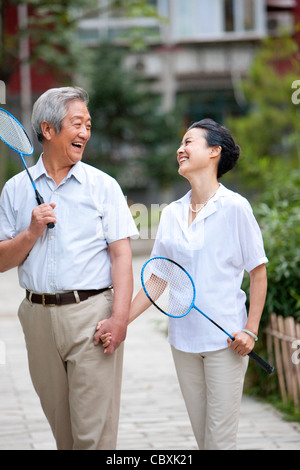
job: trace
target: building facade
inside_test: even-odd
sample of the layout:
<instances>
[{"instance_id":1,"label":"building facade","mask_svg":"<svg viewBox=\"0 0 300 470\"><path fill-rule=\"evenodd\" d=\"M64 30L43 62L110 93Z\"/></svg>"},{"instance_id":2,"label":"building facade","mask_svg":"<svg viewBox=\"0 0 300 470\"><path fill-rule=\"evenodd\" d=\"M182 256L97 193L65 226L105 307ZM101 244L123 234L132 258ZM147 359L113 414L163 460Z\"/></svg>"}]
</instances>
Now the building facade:
<instances>
[{"instance_id":1,"label":"building facade","mask_svg":"<svg viewBox=\"0 0 300 470\"><path fill-rule=\"evenodd\" d=\"M162 21L151 18L135 18L129 19L107 13L82 20L79 25L79 35L84 42L92 48L101 40L113 41L121 45L127 45L126 36L130 28L140 28L148 47L144 52L129 52L126 63L128 67L134 68L150 81L154 93L162 94L164 110L172 109L177 99L182 98L186 104L186 120L192 121L207 115L221 122L229 115L238 114L244 111L246 104L243 96L240 91L239 82L246 74L253 60L254 54L262 39L279 34L284 29L293 34L299 5L299 0L150 0L151 4L156 7ZM107 1L99 0L100 11Z\"/></svg>"},{"instance_id":2,"label":"building facade","mask_svg":"<svg viewBox=\"0 0 300 470\"><path fill-rule=\"evenodd\" d=\"M172 109L177 99L183 97L187 105L187 119L193 120L200 116L208 114L220 121L224 120L228 114L242 113L245 104L238 85L241 78L246 75L256 50L263 38L279 34L283 28L292 34L300 34L295 32L295 25L300 19L300 0L149 0L150 4L155 7L162 20L151 17L128 18L117 12L111 12L107 6L111 0L98 0L99 8L79 23L78 37L88 47L96 47L100 41L107 40L126 47L128 43L127 37L131 30L139 31L148 47L139 53L128 50L126 65L137 70L150 82L153 93L162 94L164 110ZM21 101L23 109L29 108L33 99L49 87L58 85L56 78L49 71L41 74L38 65L20 67L20 59L8 80L0 75L1 93L6 92L6 100L15 109ZM4 33L13 34L24 24L26 10L24 6L7 5L4 1L0 0L0 48L3 47L3 37ZM20 58L31 55L25 40L20 46Z\"/></svg>"},{"instance_id":3,"label":"building facade","mask_svg":"<svg viewBox=\"0 0 300 470\"><path fill-rule=\"evenodd\" d=\"M160 18L148 17L126 17L120 12L112 12L108 7L111 0L98 0L98 8L79 22L78 29L78 37L85 47L90 48L96 47L102 41L110 41L127 49L126 66L139 72L149 83L151 92L162 97L162 105L165 110L171 110L180 99L184 102L184 125L207 116L211 117L220 122L224 122L228 116L241 114L245 111L247 104L239 86L240 80L246 76L256 51L264 38L281 34L282 29L286 30L300 42L300 34L294 26L300 21L300 0L147 0L157 11ZM1 105L6 106L23 124L27 131L31 131L30 117L33 101L42 93L52 86L61 86L59 79L48 69L44 72L39 63L30 64L31 45L26 34L20 41L18 52L19 57L14 57L13 68L8 75L4 67L0 68L0 97ZM3 38L17 35L18 31L26 26L26 22L31 13L27 4L16 5L13 1L0 0L0 58L9 57L9 51L5 50L7 42ZM128 35L132 37L132 32L142 38L147 47L138 51L130 49ZM0 188L4 180L3 159L0 159Z\"/></svg>"}]
</instances>

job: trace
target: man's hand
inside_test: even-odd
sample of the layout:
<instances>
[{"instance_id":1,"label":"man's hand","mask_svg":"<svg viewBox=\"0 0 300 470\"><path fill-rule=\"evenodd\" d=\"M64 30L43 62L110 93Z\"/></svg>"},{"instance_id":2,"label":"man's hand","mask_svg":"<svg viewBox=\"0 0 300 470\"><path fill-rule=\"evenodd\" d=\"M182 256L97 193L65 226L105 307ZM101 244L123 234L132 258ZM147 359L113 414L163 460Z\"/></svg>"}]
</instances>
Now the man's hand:
<instances>
[{"instance_id":1,"label":"man's hand","mask_svg":"<svg viewBox=\"0 0 300 470\"><path fill-rule=\"evenodd\" d=\"M57 206L53 203L49 204L42 204L34 208L32 212L31 222L28 230L30 234L37 239L38 238L43 235L48 223L52 222L56 225L56 218L54 212L54 208Z\"/></svg>"},{"instance_id":2,"label":"man's hand","mask_svg":"<svg viewBox=\"0 0 300 470\"><path fill-rule=\"evenodd\" d=\"M32 212L31 221L30 226L25 230L12 239L0 241L0 272L5 272L23 263L36 242L38 238L42 236L47 226L47 224L51 222L56 223L56 219L53 211L55 207L55 204L42 204L42 205L35 207Z\"/></svg>"}]
</instances>

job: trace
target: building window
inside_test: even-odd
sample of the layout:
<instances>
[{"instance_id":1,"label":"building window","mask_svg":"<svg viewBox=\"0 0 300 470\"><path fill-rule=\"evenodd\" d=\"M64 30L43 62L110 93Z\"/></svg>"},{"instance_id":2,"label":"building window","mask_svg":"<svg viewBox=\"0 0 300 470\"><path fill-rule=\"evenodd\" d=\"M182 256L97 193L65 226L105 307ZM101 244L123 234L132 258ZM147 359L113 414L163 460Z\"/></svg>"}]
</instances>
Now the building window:
<instances>
[{"instance_id":1,"label":"building window","mask_svg":"<svg viewBox=\"0 0 300 470\"><path fill-rule=\"evenodd\" d=\"M264 0L169 0L173 37L175 41L186 40L194 41L205 40L219 40L226 39L226 36L234 38L234 35L249 37L251 35L262 37L265 32L265 7Z\"/></svg>"},{"instance_id":2,"label":"building window","mask_svg":"<svg viewBox=\"0 0 300 470\"><path fill-rule=\"evenodd\" d=\"M244 30L247 31L251 30L250 31L255 29L255 7L254 0L243 0L244 8L243 14L244 22Z\"/></svg>"},{"instance_id":3,"label":"building window","mask_svg":"<svg viewBox=\"0 0 300 470\"><path fill-rule=\"evenodd\" d=\"M154 43L163 42L167 34L168 41L177 42L193 42L230 40L248 38L260 38L265 36L266 26L265 0L148 0L150 4L157 8L159 15L167 19L167 23L160 23L157 19L149 17L143 18L129 18L123 15L121 10L107 12L104 7L108 0L98 0L100 9L99 13L80 21L79 33L85 42L92 44L101 38L116 40L124 40L131 28L143 28L144 39Z\"/></svg>"},{"instance_id":4,"label":"building window","mask_svg":"<svg viewBox=\"0 0 300 470\"><path fill-rule=\"evenodd\" d=\"M225 14L225 31L234 31L234 0L225 0L225 6L224 4Z\"/></svg>"}]
</instances>

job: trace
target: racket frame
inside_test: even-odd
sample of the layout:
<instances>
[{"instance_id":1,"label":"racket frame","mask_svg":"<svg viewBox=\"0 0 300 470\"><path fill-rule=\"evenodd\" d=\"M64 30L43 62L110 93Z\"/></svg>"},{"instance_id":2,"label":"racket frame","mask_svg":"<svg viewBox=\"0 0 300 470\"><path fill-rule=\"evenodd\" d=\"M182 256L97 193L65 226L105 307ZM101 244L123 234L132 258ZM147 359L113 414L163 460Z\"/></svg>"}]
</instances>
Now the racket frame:
<instances>
[{"instance_id":1,"label":"racket frame","mask_svg":"<svg viewBox=\"0 0 300 470\"><path fill-rule=\"evenodd\" d=\"M175 261L165 257L153 257L146 262L143 266L141 272L141 282L145 293L154 306L164 314L170 317L175 318L181 318L186 316L193 308L203 315L207 319L234 341L236 339L223 328L208 316L195 305L196 289L194 282L191 276L186 269L182 267L179 263L175 262ZM193 290L193 299L191 303L189 308L185 314L176 316L166 312L162 309L156 304L148 293L144 280L144 272L148 264L152 261L157 259L165 260L174 264L182 270L188 277L191 283ZM275 368L262 359L253 349L248 355L251 358L256 362L269 374L274 372Z\"/></svg>"},{"instance_id":2,"label":"racket frame","mask_svg":"<svg viewBox=\"0 0 300 470\"><path fill-rule=\"evenodd\" d=\"M20 152L20 150L18 150L6 141L2 136L0 130L0 136L1 140L13 150L20 154L28 156L32 155L32 154L34 150L32 143L26 131L22 125L11 113L6 110L2 108L0 108L0 111L2 111L13 119L21 129L22 129L26 136L31 147L31 151L28 153L24 152Z\"/></svg>"},{"instance_id":3,"label":"racket frame","mask_svg":"<svg viewBox=\"0 0 300 470\"><path fill-rule=\"evenodd\" d=\"M192 309L193 308L196 295L196 291L194 282L190 275L181 265L176 262L165 257L161 257L157 256L159 257L154 257L148 260L143 266L141 272L141 281L144 291L146 294L148 298L154 306L164 314L172 318L182 318L186 316ZM166 260L173 263L174 264L183 271L188 277L191 283L193 290L193 299L188 310L183 314L179 315L173 315L165 311L158 305L155 302L148 293L145 283L144 278L144 273L146 268L149 263L153 261L154 260Z\"/></svg>"},{"instance_id":4,"label":"racket frame","mask_svg":"<svg viewBox=\"0 0 300 470\"><path fill-rule=\"evenodd\" d=\"M29 171L28 167L24 158L24 155L29 156L33 154L34 148L30 139L26 131L22 125L11 113L6 110L0 107L0 111L2 111L12 118L19 126L22 129L26 136L31 147L31 151L29 153L23 152L22 152L11 145L3 138L0 130L0 139L9 147L17 153L18 153L22 161L24 167L30 180L34 190L37 203L40 205L44 203L43 197L42 197L38 191L31 175ZM47 224L48 228L52 229L55 225L51 222Z\"/></svg>"}]
</instances>

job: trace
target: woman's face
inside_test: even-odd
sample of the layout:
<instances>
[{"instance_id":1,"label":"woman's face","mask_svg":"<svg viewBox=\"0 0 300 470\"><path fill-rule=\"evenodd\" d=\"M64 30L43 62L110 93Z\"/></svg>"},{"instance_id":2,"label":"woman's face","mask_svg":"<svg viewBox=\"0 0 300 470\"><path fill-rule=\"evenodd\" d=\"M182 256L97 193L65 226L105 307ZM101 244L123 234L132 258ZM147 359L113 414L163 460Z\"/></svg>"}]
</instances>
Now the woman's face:
<instances>
[{"instance_id":1,"label":"woman's face","mask_svg":"<svg viewBox=\"0 0 300 470\"><path fill-rule=\"evenodd\" d=\"M199 128L193 128L186 133L179 148L177 152L177 159L179 166L179 174L187 178L190 173L194 174L203 170L208 167L211 163L212 151L215 147L209 147L205 137L205 131Z\"/></svg>"}]
</instances>

